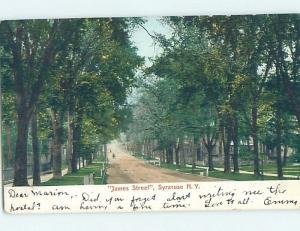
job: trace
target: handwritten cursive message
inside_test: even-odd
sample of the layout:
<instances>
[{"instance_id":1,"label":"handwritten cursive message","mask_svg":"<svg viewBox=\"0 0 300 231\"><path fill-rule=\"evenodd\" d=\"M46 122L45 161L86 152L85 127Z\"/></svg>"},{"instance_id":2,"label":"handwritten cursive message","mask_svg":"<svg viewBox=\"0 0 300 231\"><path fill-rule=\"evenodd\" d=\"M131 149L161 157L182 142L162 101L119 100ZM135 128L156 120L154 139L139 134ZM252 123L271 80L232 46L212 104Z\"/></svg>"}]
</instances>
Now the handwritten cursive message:
<instances>
[{"instance_id":1,"label":"handwritten cursive message","mask_svg":"<svg viewBox=\"0 0 300 231\"><path fill-rule=\"evenodd\" d=\"M151 211L177 211L200 210L221 210L264 209L300 209L300 181L292 180L294 181L268 181L236 182L232 181L226 182L205 182L171 183L131 184L123 184L92 186L92 185L81 186L17 187L4 187L4 203L5 211L12 214L29 213L41 213L100 212L128 212Z\"/></svg>"}]
</instances>

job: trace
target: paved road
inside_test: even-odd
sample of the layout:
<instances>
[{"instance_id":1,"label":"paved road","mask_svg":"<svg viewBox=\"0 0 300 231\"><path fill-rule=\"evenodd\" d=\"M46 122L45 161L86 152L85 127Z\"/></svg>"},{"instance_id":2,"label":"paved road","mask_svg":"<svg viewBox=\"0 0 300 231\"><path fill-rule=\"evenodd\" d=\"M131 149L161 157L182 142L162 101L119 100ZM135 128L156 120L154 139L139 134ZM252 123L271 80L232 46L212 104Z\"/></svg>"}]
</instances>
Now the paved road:
<instances>
[{"instance_id":1,"label":"paved road","mask_svg":"<svg viewBox=\"0 0 300 231\"><path fill-rule=\"evenodd\" d=\"M218 179L209 177L186 174L167 169L156 167L152 165L144 163L146 162L130 155L119 143L113 143L108 146L108 158L110 163L110 167L108 169L108 178L107 182L110 184L133 183L152 183L175 182L200 181L219 181L222 179ZM115 154L115 158L112 158L113 154Z\"/></svg>"}]
</instances>

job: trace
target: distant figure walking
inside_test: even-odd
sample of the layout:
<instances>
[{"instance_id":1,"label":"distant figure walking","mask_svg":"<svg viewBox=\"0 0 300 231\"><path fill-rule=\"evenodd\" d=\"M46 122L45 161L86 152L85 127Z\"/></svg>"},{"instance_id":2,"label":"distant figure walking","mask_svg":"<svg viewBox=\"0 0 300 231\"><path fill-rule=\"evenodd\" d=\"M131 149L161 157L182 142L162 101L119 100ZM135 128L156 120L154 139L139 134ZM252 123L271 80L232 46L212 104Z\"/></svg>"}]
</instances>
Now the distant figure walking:
<instances>
[{"instance_id":1,"label":"distant figure walking","mask_svg":"<svg viewBox=\"0 0 300 231\"><path fill-rule=\"evenodd\" d=\"M116 157L114 152L112 155L113 159Z\"/></svg>"}]
</instances>

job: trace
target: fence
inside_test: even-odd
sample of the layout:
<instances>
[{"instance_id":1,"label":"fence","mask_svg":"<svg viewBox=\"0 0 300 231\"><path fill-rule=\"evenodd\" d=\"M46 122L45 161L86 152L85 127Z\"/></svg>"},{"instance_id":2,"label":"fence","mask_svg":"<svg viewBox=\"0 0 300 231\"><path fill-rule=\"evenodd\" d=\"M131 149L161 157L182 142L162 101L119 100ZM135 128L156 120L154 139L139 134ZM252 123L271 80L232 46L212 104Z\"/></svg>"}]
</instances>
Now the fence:
<instances>
[{"instance_id":1,"label":"fence","mask_svg":"<svg viewBox=\"0 0 300 231\"><path fill-rule=\"evenodd\" d=\"M3 176L3 183L6 184L11 183L13 181L14 177L14 168L10 167L2 170ZM42 175L43 174L51 171L51 166L50 162L48 163L44 163L40 165L40 169ZM28 178L32 178L33 172L33 166L34 165L31 164L27 165L27 172Z\"/></svg>"}]
</instances>

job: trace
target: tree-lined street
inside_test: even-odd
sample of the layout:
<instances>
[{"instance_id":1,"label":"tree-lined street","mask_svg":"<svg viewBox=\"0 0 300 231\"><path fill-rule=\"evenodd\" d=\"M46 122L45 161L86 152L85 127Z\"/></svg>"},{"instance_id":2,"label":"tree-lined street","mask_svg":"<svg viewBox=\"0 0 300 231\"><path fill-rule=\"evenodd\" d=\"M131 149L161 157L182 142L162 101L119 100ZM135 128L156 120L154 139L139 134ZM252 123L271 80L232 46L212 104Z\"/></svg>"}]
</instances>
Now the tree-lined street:
<instances>
[{"instance_id":1,"label":"tree-lined street","mask_svg":"<svg viewBox=\"0 0 300 231\"><path fill-rule=\"evenodd\" d=\"M299 179L300 169L300 14L265 15L197 16L146 18L60 19L5 21L0 21L0 63L2 111L2 150L5 181L13 180L13 186L41 185L97 183L127 183L181 181L202 181L219 179L240 180ZM159 160L161 168L145 164L145 159L149 162ZM50 172L51 179L45 183L43 174ZM208 169L210 178L199 175ZM139 40L137 35L142 33L146 36ZM107 166L107 156L111 162Z\"/></svg>"},{"instance_id":2,"label":"tree-lined street","mask_svg":"<svg viewBox=\"0 0 300 231\"><path fill-rule=\"evenodd\" d=\"M217 181L221 179L219 179L197 175L190 175L158 167L148 164L143 160L137 158L131 155L125 150L123 146L118 143L113 143L107 147L111 150L111 154L109 156L110 165L108 169L108 178L107 183L112 184L137 183L165 183L170 182L203 181ZM115 153L115 158L111 157Z\"/></svg>"},{"instance_id":3,"label":"tree-lined street","mask_svg":"<svg viewBox=\"0 0 300 231\"><path fill-rule=\"evenodd\" d=\"M136 70L142 63L143 59L136 54L136 50L129 38L130 31L139 23L140 19L107 19L73 19L0 21L0 46L3 113L2 117L3 131L3 153L4 166L14 169L13 186L23 186L28 185L28 175L32 173L34 185L40 185L41 181L40 176L41 168L51 169L53 173L53 178L59 180L62 176L62 170L67 166L69 173L77 173L80 164L90 164L94 156L102 150L102 145L115 138L125 126L129 111L126 106L126 97L134 83Z\"/></svg>"},{"instance_id":4,"label":"tree-lined street","mask_svg":"<svg viewBox=\"0 0 300 231\"><path fill-rule=\"evenodd\" d=\"M288 175L299 176L300 124L299 116L300 94L299 60L300 48L300 18L298 14L283 15L249 15L177 17L168 17L161 19L172 31L172 35L156 35L156 41L162 48L162 53L154 58L151 66L145 69L146 76L141 88L139 97L133 111L134 121L127 132L127 137L132 152L141 153L149 157L160 157L165 163L182 167L187 164L207 166L211 172L217 169L226 174L237 173L234 178L238 178L240 170L246 167L258 179L263 179L265 168L280 179ZM292 168L295 174L289 174L287 168Z\"/></svg>"}]
</instances>

